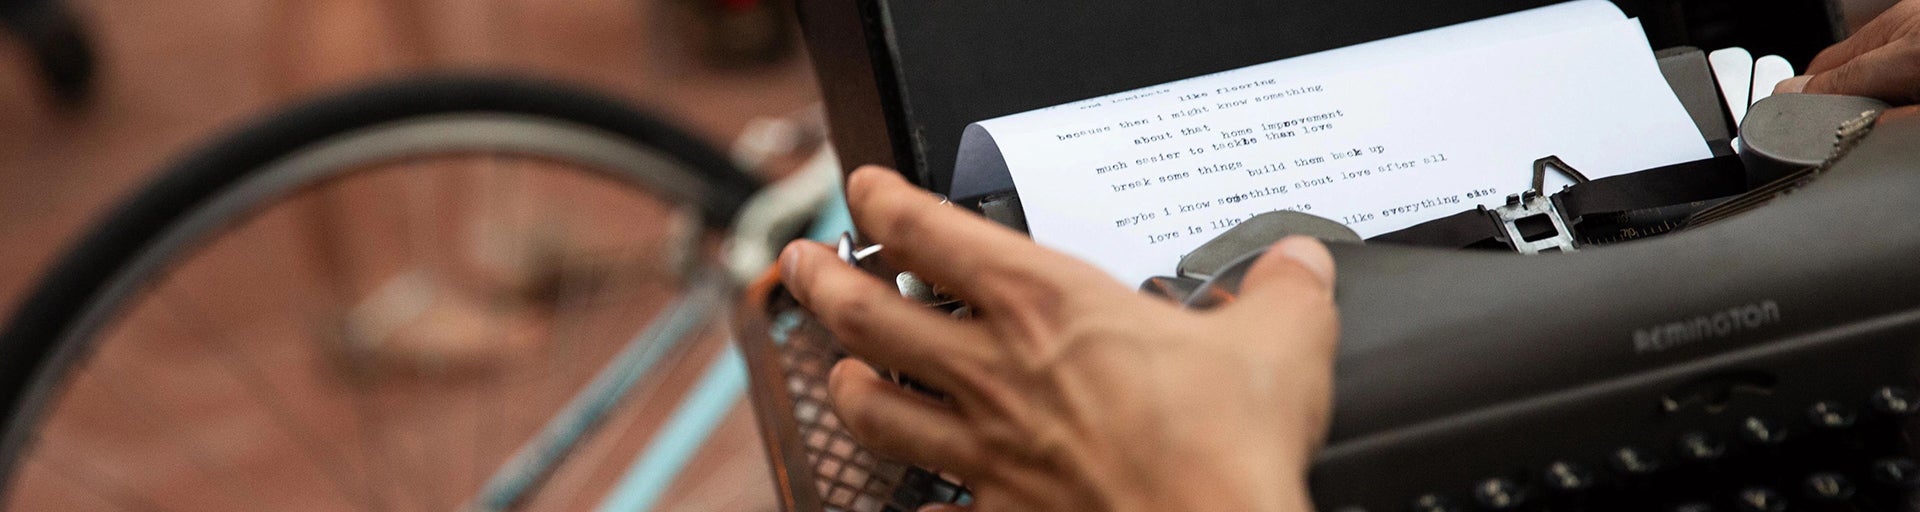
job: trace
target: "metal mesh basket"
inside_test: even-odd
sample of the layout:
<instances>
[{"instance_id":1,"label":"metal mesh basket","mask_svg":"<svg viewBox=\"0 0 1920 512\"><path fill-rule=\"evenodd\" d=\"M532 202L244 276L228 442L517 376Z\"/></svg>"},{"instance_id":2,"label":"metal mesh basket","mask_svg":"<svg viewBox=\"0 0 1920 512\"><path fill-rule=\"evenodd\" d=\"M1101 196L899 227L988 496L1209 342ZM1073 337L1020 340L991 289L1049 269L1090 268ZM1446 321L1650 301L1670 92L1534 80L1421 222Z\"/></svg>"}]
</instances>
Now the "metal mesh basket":
<instances>
[{"instance_id":1,"label":"metal mesh basket","mask_svg":"<svg viewBox=\"0 0 1920 512\"><path fill-rule=\"evenodd\" d=\"M828 332L769 278L749 290L735 314L739 344L749 366L751 398L784 510L792 512L853 512L912 511L928 503L967 503L971 498L963 488L933 472L879 457L854 441L828 403L827 373L844 354Z\"/></svg>"}]
</instances>

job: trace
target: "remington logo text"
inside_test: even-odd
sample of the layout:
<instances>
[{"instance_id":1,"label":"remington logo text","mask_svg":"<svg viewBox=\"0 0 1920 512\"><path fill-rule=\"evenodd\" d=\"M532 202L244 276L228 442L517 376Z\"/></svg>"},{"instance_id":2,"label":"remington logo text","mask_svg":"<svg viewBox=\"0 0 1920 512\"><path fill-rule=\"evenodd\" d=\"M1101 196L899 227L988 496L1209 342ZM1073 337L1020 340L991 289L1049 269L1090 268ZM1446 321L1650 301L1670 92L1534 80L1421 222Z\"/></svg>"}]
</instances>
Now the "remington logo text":
<instances>
[{"instance_id":1,"label":"remington logo text","mask_svg":"<svg viewBox=\"0 0 1920 512\"><path fill-rule=\"evenodd\" d=\"M1759 303L1740 306L1684 320L1636 330L1633 335L1635 352L1644 354L1663 351L1703 341L1724 338L1780 322L1780 309L1776 302L1769 300Z\"/></svg>"}]
</instances>

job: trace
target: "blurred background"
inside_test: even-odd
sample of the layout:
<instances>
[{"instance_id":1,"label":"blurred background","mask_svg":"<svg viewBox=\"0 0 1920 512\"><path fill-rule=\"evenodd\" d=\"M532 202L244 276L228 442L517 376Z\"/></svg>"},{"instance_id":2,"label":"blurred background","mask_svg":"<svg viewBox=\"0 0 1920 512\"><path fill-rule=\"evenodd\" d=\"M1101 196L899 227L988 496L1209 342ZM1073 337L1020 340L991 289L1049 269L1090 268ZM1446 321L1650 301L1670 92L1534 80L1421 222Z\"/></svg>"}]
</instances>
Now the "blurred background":
<instances>
[{"instance_id":1,"label":"blurred background","mask_svg":"<svg viewBox=\"0 0 1920 512\"><path fill-rule=\"evenodd\" d=\"M76 106L62 105L42 81L28 50L14 33L0 34L0 241L0 302L9 310L52 257L113 200L123 197L163 164L239 122L307 97L370 81L435 70L491 70L546 77L585 85L663 114L723 148L755 117L790 114L818 100L812 75L794 32L777 26L787 22L784 2L727 0L65 0L86 24L100 60L91 98Z\"/></svg>"},{"instance_id":2,"label":"blurred background","mask_svg":"<svg viewBox=\"0 0 1920 512\"><path fill-rule=\"evenodd\" d=\"M87 228L172 161L246 122L308 98L376 81L442 71L502 73L574 84L660 115L718 149L728 148L757 118L796 116L819 100L787 3L752 0L65 0L94 50L93 77L80 93L54 88L28 40L37 25L8 18L0 35L0 311L11 316L30 289ZM385 424L351 442L352 419L334 392L286 392L270 413L291 411L305 426L290 434L242 395L268 385L234 377L231 350L200 344L209 338L243 337L258 347L242 358L281 391L315 389L365 376L326 363L341 356L323 343L264 343L332 336L303 331L303 320L262 320L281 295L261 278L296 281L309 263L298 246L262 252L272 239L324 220L361 234L380 234L395 201L378 190L409 187L407 179L375 176L333 191L343 202L275 209L184 263L155 296L190 296L200 329L211 327L219 336L196 336L155 319L154 304L137 304L76 380L76 388L55 403L40 451L30 456L0 507L12 510L442 510L458 508L497 463L528 439L642 324L581 327L605 332L564 361L495 371L531 383L500 401L530 405L481 438L437 430L476 413L417 398L475 392L445 369L451 360L481 358L446 345L382 350L425 352L426 383L383 387L373 407L386 409ZM656 510L774 510L770 478L745 405L723 401L724 419L684 468L691 480L647 497ZM615 427L574 455L589 462L551 477L561 492L543 495L524 509L592 509L631 473L628 466L677 401L624 406L607 423ZM593 210L591 234L569 233L549 251L587 253L607 239L634 247L675 236L672 211L611 193L619 187L540 175L536 165L518 185L543 191L532 203L578 202ZM393 335L413 340L471 339L558 321L522 299L507 314L465 314L461 307L490 309L503 289L524 295L543 274L573 272L572 263L492 269L493 289L456 294L482 306L453 304L393 329L426 328L430 333ZM379 304L384 290L406 289L411 275L399 272L352 281L346 305ZM592 319L601 310L656 311L672 292L632 286L639 298L604 299L608 308L573 307ZM423 214L451 225L478 210L476 196L439 196ZM602 284L619 281L625 270L660 258L644 256L592 262ZM285 458L315 447L302 437L318 438L321 452L351 454L295 471ZM508 239L542 237L539 215L519 213ZM708 333L692 352L700 360L724 358L725 336ZM0 18L32 12L47 0L0 0ZM344 247L349 260L396 246L369 235L365 247ZM663 376L669 394L685 393L697 374ZM194 432L129 427L158 421L189 425ZM342 493L329 471L354 473ZM754 170L770 180L784 169Z\"/></svg>"}]
</instances>

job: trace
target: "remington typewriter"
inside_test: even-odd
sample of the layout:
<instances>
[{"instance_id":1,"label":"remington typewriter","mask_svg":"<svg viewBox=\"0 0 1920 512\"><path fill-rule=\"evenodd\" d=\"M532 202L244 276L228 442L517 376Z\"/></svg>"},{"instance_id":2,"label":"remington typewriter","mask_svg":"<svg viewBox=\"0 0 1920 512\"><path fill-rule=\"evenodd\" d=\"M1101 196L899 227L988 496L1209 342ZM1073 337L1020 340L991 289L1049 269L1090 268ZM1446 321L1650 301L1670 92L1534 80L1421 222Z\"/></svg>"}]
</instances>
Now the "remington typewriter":
<instances>
[{"instance_id":1,"label":"remington typewriter","mask_svg":"<svg viewBox=\"0 0 1920 512\"><path fill-rule=\"evenodd\" d=\"M1920 451L1909 440L1920 425L1920 224L1912 220L1920 185L1920 112L1860 98L1784 94L1759 102L1735 125L1700 48L1742 46L1802 63L1861 20L1851 2L1620 1L1616 4L1641 20L1659 53L1661 70L1717 154L1711 159L1602 179L1586 179L1574 163L1548 157L1514 166L1535 181L1530 194L1364 240L1333 222L1295 213L1245 222L1208 243L1142 290L1204 309L1231 295L1254 252L1282 236L1303 233L1328 239L1342 273L1336 293L1343 321L1332 432L1309 480L1316 505L1326 511L1616 510L1620 511L1920 511ZM1129 10L1099 9L1089 2L802 0L800 12L829 106L837 150L848 163L889 163L929 190L951 194L962 129L973 121L1145 85L1536 7L1552 2L1464 0L1437 5L1399 0L1324 2L1128 0ZM935 472L886 461L849 438L825 399L824 374L842 354L826 331L772 283L762 283L739 308L739 334L752 374L756 413L787 510L911 510L925 503L969 501L966 489ZM954 197L1006 226L1024 227L1020 200L1010 189ZM1106 36L1115 33L1176 34L1189 44L1147 47ZM1576 183L1559 191L1543 191L1542 178L1558 174ZM1310 34L1314 37L1247 37L1251 33ZM1178 53L1192 48L1221 49L1199 56Z\"/></svg>"}]
</instances>

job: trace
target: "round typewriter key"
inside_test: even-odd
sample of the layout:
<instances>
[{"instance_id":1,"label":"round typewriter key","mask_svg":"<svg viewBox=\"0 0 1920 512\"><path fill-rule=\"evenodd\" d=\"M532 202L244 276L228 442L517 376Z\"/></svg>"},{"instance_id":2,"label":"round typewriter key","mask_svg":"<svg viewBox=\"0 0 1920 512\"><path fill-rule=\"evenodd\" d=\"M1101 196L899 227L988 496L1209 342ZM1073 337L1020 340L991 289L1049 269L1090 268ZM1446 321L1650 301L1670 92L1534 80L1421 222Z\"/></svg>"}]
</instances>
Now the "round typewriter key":
<instances>
[{"instance_id":1,"label":"round typewriter key","mask_svg":"<svg viewBox=\"0 0 1920 512\"><path fill-rule=\"evenodd\" d=\"M1450 500L1443 496L1437 494L1429 493L1417 497L1410 503L1409 508L1410 512L1456 512L1458 510Z\"/></svg>"},{"instance_id":2,"label":"round typewriter key","mask_svg":"<svg viewBox=\"0 0 1920 512\"><path fill-rule=\"evenodd\" d=\"M1726 453L1726 445L1716 437L1706 433L1696 431L1683 434L1679 439L1677 445L1677 450L1679 457L1685 460L1697 462L1711 461L1719 458Z\"/></svg>"},{"instance_id":3,"label":"round typewriter key","mask_svg":"<svg viewBox=\"0 0 1920 512\"><path fill-rule=\"evenodd\" d=\"M1785 427L1776 421L1755 416L1750 416L1742 420L1737 430L1738 437L1744 442L1756 445L1769 446L1780 444L1786 440L1787 434Z\"/></svg>"},{"instance_id":4,"label":"round typewriter key","mask_svg":"<svg viewBox=\"0 0 1920 512\"><path fill-rule=\"evenodd\" d=\"M1871 475L1874 481L1882 484L1900 486L1913 486L1920 475L1920 463L1912 459L1903 457L1877 459L1871 466Z\"/></svg>"},{"instance_id":5,"label":"round typewriter key","mask_svg":"<svg viewBox=\"0 0 1920 512\"><path fill-rule=\"evenodd\" d=\"M1526 492L1518 483L1510 479L1497 477L1484 480L1474 486L1474 494L1477 501L1485 508L1491 510L1511 510L1519 508L1525 502Z\"/></svg>"},{"instance_id":6,"label":"round typewriter key","mask_svg":"<svg viewBox=\"0 0 1920 512\"><path fill-rule=\"evenodd\" d=\"M1740 509L1745 512L1784 512L1788 510L1786 499L1777 492L1765 487L1749 487L1739 491L1735 496L1735 500Z\"/></svg>"},{"instance_id":7,"label":"round typewriter key","mask_svg":"<svg viewBox=\"0 0 1920 512\"><path fill-rule=\"evenodd\" d=\"M1820 401L1810 407L1808 411L1809 420L1816 427L1826 429L1843 429L1853 426L1857 418L1856 414L1849 407L1834 401Z\"/></svg>"},{"instance_id":8,"label":"round typewriter key","mask_svg":"<svg viewBox=\"0 0 1920 512\"><path fill-rule=\"evenodd\" d=\"M1556 461L1549 464L1543 472L1542 483L1552 490L1562 492L1576 492L1585 490L1593 485L1593 475L1589 470L1578 464L1565 461Z\"/></svg>"},{"instance_id":9,"label":"round typewriter key","mask_svg":"<svg viewBox=\"0 0 1920 512\"><path fill-rule=\"evenodd\" d=\"M1899 386L1886 386L1875 390L1871 397L1870 403L1875 410L1883 414L1898 417L1904 417L1909 416L1920 410L1920 396L1911 388Z\"/></svg>"},{"instance_id":10,"label":"round typewriter key","mask_svg":"<svg viewBox=\"0 0 1920 512\"><path fill-rule=\"evenodd\" d=\"M1852 498L1855 493L1855 487L1849 479L1837 473L1827 472L1821 472L1810 475L1806 480L1804 486L1805 495L1814 500L1824 502L1843 502Z\"/></svg>"},{"instance_id":11,"label":"round typewriter key","mask_svg":"<svg viewBox=\"0 0 1920 512\"><path fill-rule=\"evenodd\" d=\"M1613 452L1610 457L1610 463L1615 470L1623 474L1631 476L1644 476L1656 472L1660 467L1660 462L1658 458L1642 450L1632 447L1621 447Z\"/></svg>"}]
</instances>

